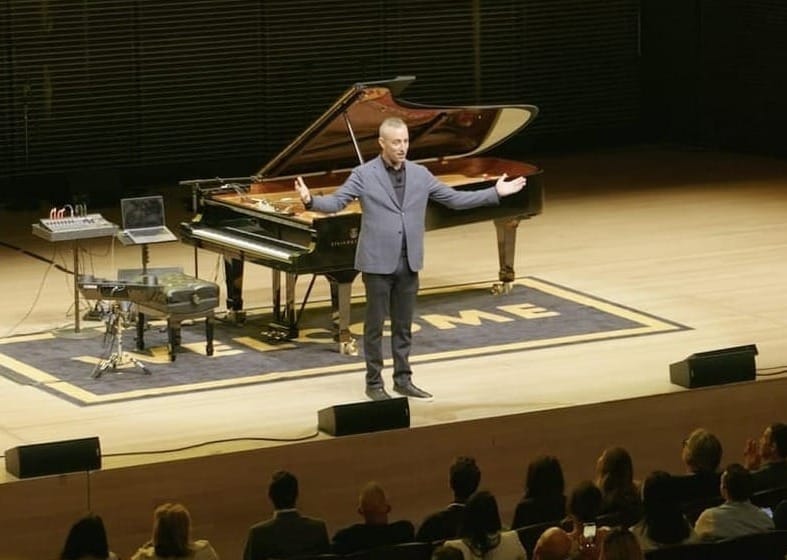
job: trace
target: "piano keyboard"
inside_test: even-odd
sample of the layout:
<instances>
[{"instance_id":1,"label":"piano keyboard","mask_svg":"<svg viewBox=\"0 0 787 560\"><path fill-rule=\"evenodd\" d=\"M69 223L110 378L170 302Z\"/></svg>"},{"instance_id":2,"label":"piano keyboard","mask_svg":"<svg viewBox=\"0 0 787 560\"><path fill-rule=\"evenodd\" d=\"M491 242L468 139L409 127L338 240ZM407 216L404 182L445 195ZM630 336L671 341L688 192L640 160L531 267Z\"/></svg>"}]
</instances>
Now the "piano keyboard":
<instances>
[{"instance_id":1,"label":"piano keyboard","mask_svg":"<svg viewBox=\"0 0 787 560\"><path fill-rule=\"evenodd\" d=\"M272 245L256 239L252 242L239 235L229 235L224 231L220 231L207 228L194 228L191 235L195 238L220 244L242 250L246 253L263 257L269 257L288 262L292 260L298 253L291 251L286 251Z\"/></svg>"}]
</instances>

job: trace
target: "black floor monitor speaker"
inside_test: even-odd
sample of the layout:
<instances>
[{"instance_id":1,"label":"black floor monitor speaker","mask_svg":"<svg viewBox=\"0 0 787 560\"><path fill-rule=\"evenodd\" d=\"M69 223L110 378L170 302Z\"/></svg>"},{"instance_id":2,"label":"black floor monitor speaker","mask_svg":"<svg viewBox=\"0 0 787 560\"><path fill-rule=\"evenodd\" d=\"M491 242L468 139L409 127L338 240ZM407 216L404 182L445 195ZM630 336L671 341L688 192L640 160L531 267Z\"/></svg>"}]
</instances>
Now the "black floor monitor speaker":
<instances>
[{"instance_id":1,"label":"black floor monitor speaker","mask_svg":"<svg viewBox=\"0 0 787 560\"><path fill-rule=\"evenodd\" d=\"M701 387L743 381L754 380L756 375L755 356L758 352L755 345L746 345L692 354L682 361L670 364L670 382L689 388Z\"/></svg>"},{"instance_id":2,"label":"black floor monitor speaker","mask_svg":"<svg viewBox=\"0 0 787 560\"><path fill-rule=\"evenodd\" d=\"M409 405L407 398L396 398L382 401L371 401L332 406L318 411L318 429L334 436L346 435L409 427L410 423Z\"/></svg>"},{"instance_id":3,"label":"black floor monitor speaker","mask_svg":"<svg viewBox=\"0 0 787 560\"><path fill-rule=\"evenodd\" d=\"M7 471L18 478L25 478L101 469L101 451L98 437L87 438L18 446L5 451L5 462Z\"/></svg>"}]
</instances>

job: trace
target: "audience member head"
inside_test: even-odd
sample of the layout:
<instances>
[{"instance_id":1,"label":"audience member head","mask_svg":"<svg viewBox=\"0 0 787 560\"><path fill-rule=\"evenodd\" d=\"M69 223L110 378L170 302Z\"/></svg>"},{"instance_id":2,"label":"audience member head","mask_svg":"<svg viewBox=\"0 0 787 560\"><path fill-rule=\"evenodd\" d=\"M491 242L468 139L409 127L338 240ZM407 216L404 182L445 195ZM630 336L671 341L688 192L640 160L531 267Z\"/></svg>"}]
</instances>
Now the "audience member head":
<instances>
[{"instance_id":1,"label":"audience member head","mask_svg":"<svg viewBox=\"0 0 787 560\"><path fill-rule=\"evenodd\" d=\"M191 555L190 525L191 520L189 512L181 503L166 503L156 508L154 512L154 520L152 540L156 555L163 558L179 558Z\"/></svg>"},{"instance_id":2,"label":"audience member head","mask_svg":"<svg viewBox=\"0 0 787 560\"><path fill-rule=\"evenodd\" d=\"M583 523L591 523L595 521L601 511L602 501L602 495L600 489L591 481L587 480L581 482L575 487L570 496L568 506L569 515L576 521Z\"/></svg>"},{"instance_id":3,"label":"audience member head","mask_svg":"<svg viewBox=\"0 0 787 560\"><path fill-rule=\"evenodd\" d=\"M643 560L644 556L639 543L635 535L628 530L623 528L615 528L607 534L602 542L599 555L599 560Z\"/></svg>"},{"instance_id":4,"label":"audience member head","mask_svg":"<svg viewBox=\"0 0 787 560\"><path fill-rule=\"evenodd\" d=\"M449 471L450 479L450 486L453 492L456 502L463 503L476 491L479 485L481 477L481 473L479 468L476 463L474 458L461 456L457 458L451 466Z\"/></svg>"},{"instance_id":5,"label":"audience member head","mask_svg":"<svg viewBox=\"0 0 787 560\"><path fill-rule=\"evenodd\" d=\"M77 560L86 557L93 557L99 559L109 558L109 550L108 541L104 524L100 516L91 514L82 518L72 525L70 529L60 556L60 560Z\"/></svg>"},{"instance_id":6,"label":"audience member head","mask_svg":"<svg viewBox=\"0 0 787 560\"><path fill-rule=\"evenodd\" d=\"M273 474L269 487L268 495L276 510L295 508L296 501L298 496L298 480L292 473L285 471L279 471Z\"/></svg>"},{"instance_id":7,"label":"audience member head","mask_svg":"<svg viewBox=\"0 0 787 560\"><path fill-rule=\"evenodd\" d=\"M684 442L682 452L682 460L691 473L695 473L706 472L711 473L716 472L720 464L722 457L722 445L718 438L713 434L702 428L698 428L693 431Z\"/></svg>"},{"instance_id":8,"label":"audience member head","mask_svg":"<svg viewBox=\"0 0 787 560\"><path fill-rule=\"evenodd\" d=\"M784 461L787 457L787 424L781 423L773 423L765 428L760 438L759 445L759 451L763 461L770 462Z\"/></svg>"},{"instance_id":9,"label":"audience member head","mask_svg":"<svg viewBox=\"0 0 787 560\"><path fill-rule=\"evenodd\" d=\"M621 447L612 447L604 450L597 461L596 469L597 483L599 487L604 495L622 490L627 490L633 486L633 463L630 455L627 450Z\"/></svg>"},{"instance_id":10,"label":"audience member head","mask_svg":"<svg viewBox=\"0 0 787 560\"><path fill-rule=\"evenodd\" d=\"M542 456L537 458L528 465L525 487L525 498L546 498L556 496L563 496L565 492L565 487L564 478L560 462L555 456Z\"/></svg>"},{"instance_id":11,"label":"audience member head","mask_svg":"<svg viewBox=\"0 0 787 560\"><path fill-rule=\"evenodd\" d=\"M565 560L569 557L572 546L572 542L570 537L561 527L550 527L544 531L535 544L533 555L533 560Z\"/></svg>"},{"instance_id":12,"label":"audience member head","mask_svg":"<svg viewBox=\"0 0 787 560\"><path fill-rule=\"evenodd\" d=\"M480 491L473 494L467 501L461 528L459 533L474 552L478 552L481 556L499 544L499 533L502 527L497 503L495 498L489 491Z\"/></svg>"},{"instance_id":13,"label":"audience member head","mask_svg":"<svg viewBox=\"0 0 787 560\"><path fill-rule=\"evenodd\" d=\"M642 495L646 533L651 540L660 544L677 544L686 539L690 533L690 527L680 508L679 501L672 477L664 471L653 471L644 481L642 487Z\"/></svg>"},{"instance_id":14,"label":"audience member head","mask_svg":"<svg viewBox=\"0 0 787 560\"><path fill-rule=\"evenodd\" d=\"M753 489L752 478L750 472L741 465L734 462L726 467L721 476L721 495L728 501L740 502L750 500Z\"/></svg>"},{"instance_id":15,"label":"audience member head","mask_svg":"<svg viewBox=\"0 0 787 560\"><path fill-rule=\"evenodd\" d=\"M388 525L388 514L391 509L384 490L377 482L369 482L363 488L359 496L359 501L358 512L364 519L366 524L371 525Z\"/></svg>"},{"instance_id":16,"label":"audience member head","mask_svg":"<svg viewBox=\"0 0 787 560\"><path fill-rule=\"evenodd\" d=\"M457 548L450 546L442 545L438 545L433 551L431 555L431 560L463 560L463 555L461 550Z\"/></svg>"}]
</instances>

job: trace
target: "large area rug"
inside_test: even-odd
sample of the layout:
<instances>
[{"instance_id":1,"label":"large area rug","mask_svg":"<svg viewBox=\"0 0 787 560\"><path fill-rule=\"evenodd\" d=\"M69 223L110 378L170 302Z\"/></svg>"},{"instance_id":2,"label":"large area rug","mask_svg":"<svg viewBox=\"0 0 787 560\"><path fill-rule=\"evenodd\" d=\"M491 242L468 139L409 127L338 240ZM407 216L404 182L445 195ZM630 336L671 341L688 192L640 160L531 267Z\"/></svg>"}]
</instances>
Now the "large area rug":
<instances>
[{"instance_id":1,"label":"large area rug","mask_svg":"<svg viewBox=\"0 0 787 560\"><path fill-rule=\"evenodd\" d=\"M251 312L243 325L216 320L214 356L206 356L204 323L183 324L182 349L174 362L169 360L165 330L154 322L145 334L146 352L133 352L135 328L125 329L122 339L124 350L151 372L148 376L132 361L95 379L91 374L97 364L117 348L101 336L83 338L44 333L0 339L0 374L20 383L30 384L82 406L127 400L350 372L363 370L363 356L339 355L329 329L330 311L325 301L307 305L302 318L299 339L273 344L263 336L271 316L264 310ZM563 345L684 330L686 326L536 278L518 278L509 294L492 295L489 282L420 291L414 328L413 364ZM364 303L361 297L352 304L352 331L360 338Z\"/></svg>"}]
</instances>

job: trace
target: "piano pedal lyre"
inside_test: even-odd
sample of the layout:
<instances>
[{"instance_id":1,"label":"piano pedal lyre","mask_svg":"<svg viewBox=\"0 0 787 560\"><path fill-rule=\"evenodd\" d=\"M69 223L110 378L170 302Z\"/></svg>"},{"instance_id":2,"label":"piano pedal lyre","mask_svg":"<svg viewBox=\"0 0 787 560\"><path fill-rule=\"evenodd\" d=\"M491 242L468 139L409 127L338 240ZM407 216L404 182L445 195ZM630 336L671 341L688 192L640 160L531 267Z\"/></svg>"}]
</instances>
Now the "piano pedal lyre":
<instances>
[{"instance_id":1,"label":"piano pedal lyre","mask_svg":"<svg viewBox=\"0 0 787 560\"><path fill-rule=\"evenodd\" d=\"M262 333L271 343L279 343L297 339L299 335L299 331L296 325L273 322L268 324L268 329Z\"/></svg>"}]
</instances>

